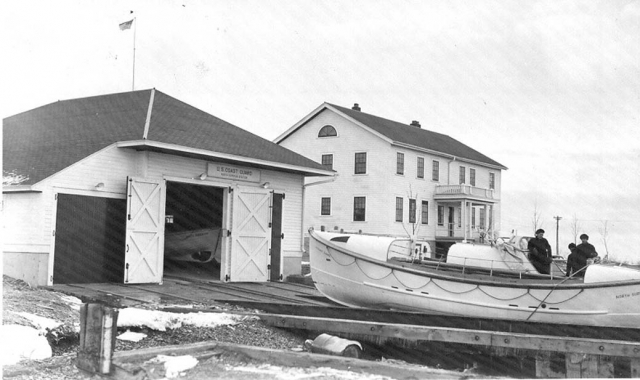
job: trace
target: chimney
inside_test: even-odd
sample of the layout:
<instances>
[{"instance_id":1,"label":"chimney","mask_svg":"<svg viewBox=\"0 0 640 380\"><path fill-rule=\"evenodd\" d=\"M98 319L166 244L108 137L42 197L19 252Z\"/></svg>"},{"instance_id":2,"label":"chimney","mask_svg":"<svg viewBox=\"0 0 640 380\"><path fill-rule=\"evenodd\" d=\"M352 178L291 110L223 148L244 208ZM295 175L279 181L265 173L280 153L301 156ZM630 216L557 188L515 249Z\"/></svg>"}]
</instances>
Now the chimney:
<instances>
[{"instance_id":1,"label":"chimney","mask_svg":"<svg viewBox=\"0 0 640 380\"><path fill-rule=\"evenodd\" d=\"M421 128L421 126L419 122L420 121L413 120L410 125L414 127Z\"/></svg>"},{"instance_id":2,"label":"chimney","mask_svg":"<svg viewBox=\"0 0 640 380\"><path fill-rule=\"evenodd\" d=\"M354 103L354 107L353 105L352 109L357 111L361 111L361 109L358 103Z\"/></svg>"}]
</instances>

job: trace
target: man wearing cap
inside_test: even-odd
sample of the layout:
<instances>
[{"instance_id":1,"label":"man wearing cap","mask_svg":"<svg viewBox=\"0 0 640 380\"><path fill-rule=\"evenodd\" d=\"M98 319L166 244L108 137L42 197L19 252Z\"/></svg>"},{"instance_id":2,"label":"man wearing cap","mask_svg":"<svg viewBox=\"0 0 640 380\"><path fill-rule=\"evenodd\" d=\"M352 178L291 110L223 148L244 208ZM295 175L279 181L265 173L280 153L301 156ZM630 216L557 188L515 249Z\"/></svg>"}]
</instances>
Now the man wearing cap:
<instances>
[{"instance_id":1,"label":"man wearing cap","mask_svg":"<svg viewBox=\"0 0 640 380\"><path fill-rule=\"evenodd\" d=\"M566 274L567 276L580 277L584 277L584 270L579 270L585 266L586 266L586 260L582 260L576 251L576 244L570 243L568 247L571 252L567 259Z\"/></svg>"},{"instance_id":2,"label":"man wearing cap","mask_svg":"<svg viewBox=\"0 0 640 380\"><path fill-rule=\"evenodd\" d=\"M587 265L587 260L595 258L599 255L598 254L595 249L595 247L588 242L589 238L587 234L581 234L580 237L581 243L576 248L576 252L583 268Z\"/></svg>"},{"instance_id":3,"label":"man wearing cap","mask_svg":"<svg viewBox=\"0 0 640 380\"><path fill-rule=\"evenodd\" d=\"M536 269L539 272L543 274L550 274L550 265L552 262L552 249L548 242L543 236L545 232L542 228L536 231L535 237L529 240L528 245L529 255L529 259Z\"/></svg>"}]
</instances>

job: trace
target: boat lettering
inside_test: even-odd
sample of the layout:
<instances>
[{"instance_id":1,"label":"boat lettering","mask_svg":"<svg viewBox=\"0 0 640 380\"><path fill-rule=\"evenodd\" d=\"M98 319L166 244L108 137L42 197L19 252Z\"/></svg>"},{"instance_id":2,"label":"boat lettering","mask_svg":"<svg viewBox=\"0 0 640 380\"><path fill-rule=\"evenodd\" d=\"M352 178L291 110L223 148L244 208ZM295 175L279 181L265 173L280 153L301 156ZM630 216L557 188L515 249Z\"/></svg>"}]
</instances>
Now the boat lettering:
<instances>
[{"instance_id":1,"label":"boat lettering","mask_svg":"<svg viewBox=\"0 0 640 380\"><path fill-rule=\"evenodd\" d=\"M635 293L625 294L616 295L616 299L626 298L631 297L640 296L640 292L633 292Z\"/></svg>"}]
</instances>

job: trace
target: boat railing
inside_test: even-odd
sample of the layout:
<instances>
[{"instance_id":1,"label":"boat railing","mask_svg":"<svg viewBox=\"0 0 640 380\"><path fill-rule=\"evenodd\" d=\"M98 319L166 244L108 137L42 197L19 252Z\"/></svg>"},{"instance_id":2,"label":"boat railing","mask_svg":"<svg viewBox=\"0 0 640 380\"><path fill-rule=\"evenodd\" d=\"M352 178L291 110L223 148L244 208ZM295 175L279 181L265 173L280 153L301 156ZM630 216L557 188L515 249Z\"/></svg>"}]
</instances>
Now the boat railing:
<instances>
[{"instance_id":1,"label":"boat railing","mask_svg":"<svg viewBox=\"0 0 640 380\"><path fill-rule=\"evenodd\" d=\"M440 264L458 265L463 275L470 271L480 268L487 270L490 276L493 276L495 271L502 274L506 271L517 274L521 279L523 274L529 275L532 274L539 274L538 272L533 270L522 267L522 261L514 260L500 260L477 258L472 258L461 256L448 256L462 259L462 264L453 264L447 263L442 260L437 260L436 269L440 269ZM505 265L497 265L498 263ZM553 278L553 274L551 274L551 278Z\"/></svg>"}]
</instances>

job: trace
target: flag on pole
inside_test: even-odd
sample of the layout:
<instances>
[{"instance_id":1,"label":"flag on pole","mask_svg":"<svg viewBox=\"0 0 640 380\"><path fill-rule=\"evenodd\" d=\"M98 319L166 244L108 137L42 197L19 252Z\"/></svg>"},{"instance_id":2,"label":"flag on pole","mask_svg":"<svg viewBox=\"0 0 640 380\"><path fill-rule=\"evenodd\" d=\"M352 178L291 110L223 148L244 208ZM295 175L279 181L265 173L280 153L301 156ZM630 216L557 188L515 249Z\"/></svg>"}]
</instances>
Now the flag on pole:
<instances>
[{"instance_id":1,"label":"flag on pole","mask_svg":"<svg viewBox=\"0 0 640 380\"><path fill-rule=\"evenodd\" d=\"M133 18L132 20L124 22L120 24L119 25L120 30L124 31L125 30L130 29L134 20Z\"/></svg>"}]
</instances>

